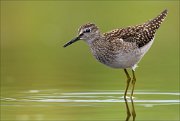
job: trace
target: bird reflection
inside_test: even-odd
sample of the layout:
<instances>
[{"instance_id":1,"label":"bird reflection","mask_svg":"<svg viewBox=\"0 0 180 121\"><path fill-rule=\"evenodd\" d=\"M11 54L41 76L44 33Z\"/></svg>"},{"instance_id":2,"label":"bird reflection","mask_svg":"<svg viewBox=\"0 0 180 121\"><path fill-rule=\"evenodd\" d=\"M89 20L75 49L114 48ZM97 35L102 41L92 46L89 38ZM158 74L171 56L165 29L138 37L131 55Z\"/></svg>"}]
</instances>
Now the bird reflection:
<instances>
[{"instance_id":1,"label":"bird reflection","mask_svg":"<svg viewBox=\"0 0 180 121\"><path fill-rule=\"evenodd\" d=\"M124 121L129 121L129 120L132 115L133 121L135 121L136 115L134 104L133 99L131 98L130 97L131 105L132 108L130 109L129 107L128 100L125 98L124 97L126 108L126 114L127 112L126 120Z\"/></svg>"}]
</instances>

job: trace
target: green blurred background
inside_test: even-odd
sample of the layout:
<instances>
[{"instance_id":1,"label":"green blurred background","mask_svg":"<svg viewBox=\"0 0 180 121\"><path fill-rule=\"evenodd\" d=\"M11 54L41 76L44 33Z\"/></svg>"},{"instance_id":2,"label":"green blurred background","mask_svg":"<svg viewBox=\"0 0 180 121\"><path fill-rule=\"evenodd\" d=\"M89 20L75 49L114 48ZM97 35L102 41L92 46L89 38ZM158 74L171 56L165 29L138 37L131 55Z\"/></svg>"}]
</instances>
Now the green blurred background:
<instances>
[{"instance_id":1,"label":"green blurred background","mask_svg":"<svg viewBox=\"0 0 180 121\"><path fill-rule=\"evenodd\" d=\"M121 90L125 89L126 79L124 72L119 69L112 69L101 64L95 60L85 42L80 41L67 48L62 47L65 43L75 37L79 26L88 22L94 22L100 29L102 33L113 29L142 23L157 16L162 11L167 8L169 12L167 17L157 32L154 44L142 60L136 70L137 81L135 90L154 90L172 92L179 92L179 1L96 1L89 1L85 2L81 1L29 1L25 2L21 1L1 1L1 83L1 97L7 97L15 95L19 91L35 90L58 89L62 92L80 91L105 90ZM2 115L4 119L13 118L14 113L3 108L2 111ZM172 116L176 120L178 115L177 108L171 109L176 113ZM33 108L30 112L34 112Z\"/></svg>"}]
</instances>

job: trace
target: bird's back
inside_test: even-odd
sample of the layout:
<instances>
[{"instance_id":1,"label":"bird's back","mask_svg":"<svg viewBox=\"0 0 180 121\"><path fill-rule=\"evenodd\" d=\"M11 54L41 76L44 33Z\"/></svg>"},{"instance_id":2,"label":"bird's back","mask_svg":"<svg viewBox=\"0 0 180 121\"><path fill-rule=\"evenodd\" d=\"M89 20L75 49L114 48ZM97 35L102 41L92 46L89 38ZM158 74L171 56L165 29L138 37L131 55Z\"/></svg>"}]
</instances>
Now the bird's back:
<instances>
[{"instance_id":1,"label":"bird's back","mask_svg":"<svg viewBox=\"0 0 180 121\"><path fill-rule=\"evenodd\" d=\"M125 28L116 29L109 32L104 33L104 35L108 41L114 40L115 38L120 39L121 39L125 42L136 43L137 47L140 48L147 44L148 43L152 40L153 40L157 29L159 28L161 24L164 20L167 15L167 10L165 10L159 15L153 19L148 21L148 22L138 25L134 26L130 26Z\"/></svg>"}]
</instances>

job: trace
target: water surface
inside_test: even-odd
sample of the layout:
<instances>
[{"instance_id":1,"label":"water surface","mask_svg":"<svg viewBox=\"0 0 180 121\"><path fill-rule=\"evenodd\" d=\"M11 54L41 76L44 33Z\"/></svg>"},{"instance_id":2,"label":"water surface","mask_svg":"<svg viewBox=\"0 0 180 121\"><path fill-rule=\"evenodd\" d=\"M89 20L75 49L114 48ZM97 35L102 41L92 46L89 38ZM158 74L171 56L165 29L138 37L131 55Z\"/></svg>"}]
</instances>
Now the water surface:
<instances>
[{"instance_id":1,"label":"water surface","mask_svg":"<svg viewBox=\"0 0 180 121\"><path fill-rule=\"evenodd\" d=\"M46 90L26 90L14 93L15 92L8 92L12 95L9 97L1 97L1 102L2 120L46 120L112 120L117 120L121 121L126 119L126 112L127 110L125 105L125 101L123 97L123 91L117 90L97 90L86 92L62 92L58 89L50 89ZM148 91L140 90L135 92L135 97L133 97L134 106L136 113L136 120L155 120L157 117L160 120L178 120L178 114L180 99L179 101L180 92L163 92L155 90ZM128 96L127 99L130 110L132 109L131 102L130 98Z\"/></svg>"}]
</instances>

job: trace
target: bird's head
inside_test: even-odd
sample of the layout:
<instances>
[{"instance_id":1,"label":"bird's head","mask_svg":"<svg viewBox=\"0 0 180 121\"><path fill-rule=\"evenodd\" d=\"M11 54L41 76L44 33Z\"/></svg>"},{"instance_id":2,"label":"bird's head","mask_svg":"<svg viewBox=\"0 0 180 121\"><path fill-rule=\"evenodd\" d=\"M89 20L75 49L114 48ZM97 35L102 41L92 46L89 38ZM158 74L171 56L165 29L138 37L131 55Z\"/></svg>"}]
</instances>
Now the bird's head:
<instances>
[{"instance_id":1,"label":"bird's head","mask_svg":"<svg viewBox=\"0 0 180 121\"><path fill-rule=\"evenodd\" d=\"M91 23L89 23L84 25L83 25L79 28L77 37L76 37L70 41L66 43L63 47L66 47L79 40L83 40L89 43L91 43L95 38L100 36L100 33L98 28L95 24Z\"/></svg>"}]
</instances>

